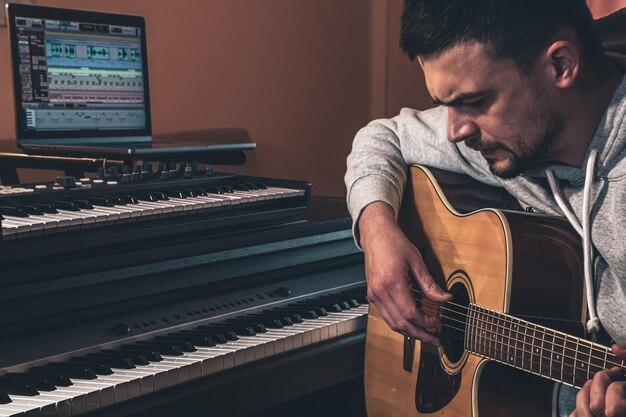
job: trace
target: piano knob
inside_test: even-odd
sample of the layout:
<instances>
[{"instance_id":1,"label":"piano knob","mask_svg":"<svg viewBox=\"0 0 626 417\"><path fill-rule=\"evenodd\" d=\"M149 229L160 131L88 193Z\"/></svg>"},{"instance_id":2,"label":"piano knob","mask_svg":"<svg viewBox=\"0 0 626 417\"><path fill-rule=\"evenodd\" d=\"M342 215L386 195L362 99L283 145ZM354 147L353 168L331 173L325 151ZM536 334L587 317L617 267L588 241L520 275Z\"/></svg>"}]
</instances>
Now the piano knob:
<instances>
[{"instance_id":1,"label":"piano knob","mask_svg":"<svg viewBox=\"0 0 626 417\"><path fill-rule=\"evenodd\" d=\"M280 287L278 287L274 292L277 296L286 297L290 296L291 294L290 290L286 287L282 286Z\"/></svg>"},{"instance_id":2,"label":"piano knob","mask_svg":"<svg viewBox=\"0 0 626 417\"><path fill-rule=\"evenodd\" d=\"M190 163L187 163L184 170L184 177L187 178L192 178L194 173L193 169Z\"/></svg>"},{"instance_id":3,"label":"piano knob","mask_svg":"<svg viewBox=\"0 0 626 417\"><path fill-rule=\"evenodd\" d=\"M57 184L63 187L68 188L74 187L76 182L75 178L71 176L58 176L60 177L56 177L56 184Z\"/></svg>"},{"instance_id":4,"label":"piano knob","mask_svg":"<svg viewBox=\"0 0 626 417\"><path fill-rule=\"evenodd\" d=\"M131 329L129 325L120 321L113 326L113 331L118 334L123 335L128 335L131 333Z\"/></svg>"}]
</instances>

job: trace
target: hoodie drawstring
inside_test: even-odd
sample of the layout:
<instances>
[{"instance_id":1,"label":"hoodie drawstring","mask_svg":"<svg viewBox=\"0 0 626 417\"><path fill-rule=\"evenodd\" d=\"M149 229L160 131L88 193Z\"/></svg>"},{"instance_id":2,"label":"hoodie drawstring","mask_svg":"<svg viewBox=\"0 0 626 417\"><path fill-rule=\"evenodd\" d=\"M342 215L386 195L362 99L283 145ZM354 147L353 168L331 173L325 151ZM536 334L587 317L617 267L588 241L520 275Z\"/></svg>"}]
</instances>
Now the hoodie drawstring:
<instances>
[{"instance_id":1,"label":"hoodie drawstring","mask_svg":"<svg viewBox=\"0 0 626 417\"><path fill-rule=\"evenodd\" d=\"M583 193L582 224L576 216L571 208L562 195L560 190L557 185L553 172L549 168L545 171L551 190L559 206L572 226L582 238L584 255L584 273L586 293L589 316L586 326L587 332L595 334L600 330L600 321L597 316L595 302L593 279L593 245L591 237L591 208L590 201L591 187L595 171L597 156L597 150L592 148L587 162L585 180Z\"/></svg>"}]
</instances>

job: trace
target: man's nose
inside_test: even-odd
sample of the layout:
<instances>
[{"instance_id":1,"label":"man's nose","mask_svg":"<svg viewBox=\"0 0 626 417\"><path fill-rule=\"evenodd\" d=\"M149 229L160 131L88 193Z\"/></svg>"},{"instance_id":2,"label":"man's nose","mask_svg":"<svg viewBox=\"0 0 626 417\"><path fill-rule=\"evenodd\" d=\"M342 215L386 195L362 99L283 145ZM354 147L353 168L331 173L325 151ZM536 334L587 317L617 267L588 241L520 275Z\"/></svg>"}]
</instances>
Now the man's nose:
<instances>
[{"instance_id":1,"label":"man's nose","mask_svg":"<svg viewBox=\"0 0 626 417\"><path fill-rule=\"evenodd\" d=\"M448 108L448 139L450 142L457 143L469 138L475 136L479 133L479 128L470 118L461 114L452 108Z\"/></svg>"}]
</instances>

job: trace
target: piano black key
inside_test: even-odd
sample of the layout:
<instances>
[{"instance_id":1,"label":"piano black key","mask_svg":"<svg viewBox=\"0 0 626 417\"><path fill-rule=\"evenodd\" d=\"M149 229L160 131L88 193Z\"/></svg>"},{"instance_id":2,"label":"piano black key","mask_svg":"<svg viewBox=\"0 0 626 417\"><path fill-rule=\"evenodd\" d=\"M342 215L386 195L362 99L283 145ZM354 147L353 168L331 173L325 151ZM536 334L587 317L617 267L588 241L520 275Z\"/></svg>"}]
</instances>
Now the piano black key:
<instances>
[{"instance_id":1,"label":"piano black key","mask_svg":"<svg viewBox=\"0 0 626 417\"><path fill-rule=\"evenodd\" d=\"M285 312L292 312L296 315L302 318L303 317L307 319L316 319L320 317L315 310L310 308L302 307L297 307L293 305L290 306L280 307L279 310Z\"/></svg>"},{"instance_id":2,"label":"piano black key","mask_svg":"<svg viewBox=\"0 0 626 417\"><path fill-rule=\"evenodd\" d=\"M2 390L0 390L0 404L10 404L12 401L6 391Z\"/></svg>"},{"instance_id":3,"label":"piano black key","mask_svg":"<svg viewBox=\"0 0 626 417\"><path fill-rule=\"evenodd\" d=\"M40 394L36 387L32 384L24 381L14 380L4 378L0 377L0 389L4 390L8 394L28 396L36 396Z\"/></svg>"},{"instance_id":4,"label":"piano black key","mask_svg":"<svg viewBox=\"0 0 626 417\"><path fill-rule=\"evenodd\" d=\"M179 337L179 335L181 339L186 339L195 345L199 346L208 347L212 347L216 345L216 344L212 337L206 335L206 332L197 332L186 330L171 334L172 339L170 340L174 340L174 337Z\"/></svg>"},{"instance_id":5,"label":"piano black key","mask_svg":"<svg viewBox=\"0 0 626 417\"><path fill-rule=\"evenodd\" d=\"M162 193L170 197L183 199L187 198L187 197L183 191L179 190L167 190Z\"/></svg>"},{"instance_id":6,"label":"piano black key","mask_svg":"<svg viewBox=\"0 0 626 417\"><path fill-rule=\"evenodd\" d=\"M193 352L197 351L193 343L188 338L183 335L179 336L171 335L161 335L163 336L158 336L153 339L159 343L163 342L168 343L170 342L175 344L180 347L183 352Z\"/></svg>"},{"instance_id":7,"label":"piano black key","mask_svg":"<svg viewBox=\"0 0 626 417\"><path fill-rule=\"evenodd\" d=\"M126 351L104 350L96 353L88 355L105 355L109 356L113 358L126 358L130 360L135 366L142 365L147 365L151 363L146 356L138 352ZM112 360L112 365L115 366L115 360Z\"/></svg>"},{"instance_id":8,"label":"piano black key","mask_svg":"<svg viewBox=\"0 0 626 417\"><path fill-rule=\"evenodd\" d=\"M163 360L159 350L153 349L144 346L128 345L124 345L119 349L112 350L119 353L131 355L135 354L145 356L149 362L159 362ZM140 361L136 361L136 363L141 364Z\"/></svg>"},{"instance_id":9,"label":"piano black key","mask_svg":"<svg viewBox=\"0 0 626 417\"><path fill-rule=\"evenodd\" d=\"M56 200L50 202L56 209L60 209L70 211L80 211L79 207L75 202L71 201L62 201Z\"/></svg>"},{"instance_id":10,"label":"piano black key","mask_svg":"<svg viewBox=\"0 0 626 417\"><path fill-rule=\"evenodd\" d=\"M253 323L236 324L236 322L227 321L223 323L214 323L210 326L219 330L229 331L233 332L237 335L249 336L253 336L257 333L253 327Z\"/></svg>"},{"instance_id":11,"label":"piano black key","mask_svg":"<svg viewBox=\"0 0 626 417\"><path fill-rule=\"evenodd\" d=\"M230 184L230 187L235 190L240 191L249 191L249 189L247 185L242 183L232 183L234 184Z\"/></svg>"},{"instance_id":12,"label":"piano black key","mask_svg":"<svg viewBox=\"0 0 626 417\"><path fill-rule=\"evenodd\" d=\"M229 329L225 329L215 325L206 325L202 326L198 326L197 329L207 331L211 335L221 335L227 340L233 341L238 340L237 334L233 331Z\"/></svg>"},{"instance_id":13,"label":"piano black key","mask_svg":"<svg viewBox=\"0 0 626 417\"><path fill-rule=\"evenodd\" d=\"M46 203L44 202L37 201L35 202L29 202L28 204L35 207L39 208L42 212L51 214L55 214L59 211L55 208L53 204Z\"/></svg>"},{"instance_id":14,"label":"piano black key","mask_svg":"<svg viewBox=\"0 0 626 417\"><path fill-rule=\"evenodd\" d=\"M22 209L23 210L29 215L42 215L44 214L43 210L39 207L35 205L29 204L24 204L13 202L8 201L4 202L6 205Z\"/></svg>"},{"instance_id":15,"label":"piano black key","mask_svg":"<svg viewBox=\"0 0 626 417\"><path fill-rule=\"evenodd\" d=\"M0 214L3 214L8 216L21 217L29 217L29 216L25 209L19 207L7 206L0 206Z\"/></svg>"},{"instance_id":16,"label":"piano black key","mask_svg":"<svg viewBox=\"0 0 626 417\"><path fill-rule=\"evenodd\" d=\"M184 351L181 348L181 347L174 343L163 342L151 341L140 341L136 342L137 346L142 346L145 348L153 350L157 350L162 353L167 355L174 356L182 356Z\"/></svg>"},{"instance_id":17,"label":"piano black key","mask_svg":"<svg viewBox=\"0 0 626 417\"><path fill-rule=\"evenodd\" d=\"M83 369L89 369L93 371L96 375L111 375L113 372L108 364L101 361L99 362L94 361L94 362L79 360L79 358L74 358L69 362L50 363L46 366L56 367L60 369L68 369L68 370L73 368L82 370Z\"/></svg>"},{"instance_id":18,"label":"piano black key","mask_svg":"<svg viewBox=\"0 0 626 417\"><path fill-rule=\"evenodd\" d=\"M72 366L62 363L51 363L40 368L36 368L38 373L43 373L47 372L53 375L66 376L71 378L91 380L97 378L95 371L89 367L80 367L76 365Z\"/></svg>"},{"instance_id":19,"label":"piano black key","mask_svg":"<svg viewBox=\"0 0 626 417\"><path fill-rule=\"evenodd\" d=\"M40 368L33 368L28 370L25 374L28 375L40 376L51 381L55 386L68 387L73 385L73 384L69 376L55 370L50 370L46 369Z\"/></svg>"},{"instance_id":20,"label":"piano black key","mask_svg":"<svg viewBox=\"0 0 626 417\"><path fill-rule=\"evenodd\" d=\"M301 314L297 312L294 313L294 312L287 309L277 308L279 309L273 309L270 311L276 311L281 313L284 314L286 313L293 323L301 323L305 322Z\"/></svg>"},{"instance_id":21,"label":"piano black key","mask_svg":"<svg viewBox=\"0 0 626 417\"><path fill-rule=\"evenodd\" d=\"M201 188L207 192L207 193L216 194L224 194L224 192L223 188L220 187L215 185L210 185L208 186L204 186Z\"/></svg>"},{"instance_id":22,"label":"piano black key","mask_svg":"<svg viewBox=\"0 0 626 417\"><path fill-rule=\"evenodd\" d=\"M276 329L285 327L285 324L280 320L282 319L268 317L267 315L257 314L251 314L244 317L251 319L263 324L267 327Z\"/></svg>"},{"instance_id":23,"label":"piano black key","mask_svg":"<svg viewBox=\"0 0 626 417\"><path fill-rule=\"evenodd\" d=\"M296 307L312 308L316 313L319 316L327 316L328 312L324 307L320 307L318 303L303 302L300 302L295 304L290 304L287 306L291 307L295 306Z\"/></svg>"},{"instance_id":24,"label":"piano black key","mask_svg":"<svg viewBox=\"0 0 626 417\"><path fill-rule=\"evenodd\" d=\"M82 356L76 359L78 361L83 361L89 363L99 363L97 362L105 363L113 367L117 368L128 369L132 369L136 368L134 361L129 357L117 354L112 354L94 353Z\"/></svg>"},{"instance_id":25,"label":"piano black key","mask_svg":"<svg viewBox=\"0 0 626 417\"><path fill-rule=\"evenodd\" d=\"M94 208L92 203L90 201L81 199L73 200L73 202L81 209L89 210Z\"/></svg>"},{"instance_id":26,"label":"piano black key","mask_svg":"<svg viewBox=\"0 0 626 417\"><path fill-rule=\"evenodd\" d=\"M89 200L93 205L107 207L113 207L116 205L113 200L112 198L104 197L90 197ZM120 204L119 201L117 204Z\"/></svg>"},{"instance_id":27,"label":"piano black key","mask_svg":"<svg viewBox=\"0 0 626 417\"><path fill-rule=\"evenodd\" d=\"M10 380L23 381L32 384L40 391L52 391L56 390L57 385L51 379L44 376L41 376L24 373L8 373L2 377Z\"/></svg>"}]
</instances>

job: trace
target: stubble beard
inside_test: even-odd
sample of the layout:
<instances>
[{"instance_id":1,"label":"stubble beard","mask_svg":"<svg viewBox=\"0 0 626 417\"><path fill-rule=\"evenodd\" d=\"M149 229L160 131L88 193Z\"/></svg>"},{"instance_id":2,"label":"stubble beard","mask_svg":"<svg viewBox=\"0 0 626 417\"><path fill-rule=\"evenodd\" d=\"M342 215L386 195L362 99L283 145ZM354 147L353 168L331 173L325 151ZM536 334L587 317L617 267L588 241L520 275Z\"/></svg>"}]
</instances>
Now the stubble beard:
<instances>
[{"instance_id":1,"label":"stubble beard","mask_svg":"<svg viewBox=\"0 0 626 417\"><path fill-rule=\"evenodd\" d=\"M516 146L519 151L516 153L506 146L498 143L495 148L501 149L507 153L508 157L495 160L487 160L490 172L497 177L504 179L513 179L525 172L536 168L548 161L552 150L559 139L564 129L564 124L563 117L560 113L554 112L548 116L543 134L530 147L519 137L515 139ZM466 142L469 147L475 150L480 150L481 146L478 143Z\"/></svg>"}]
</instances>

